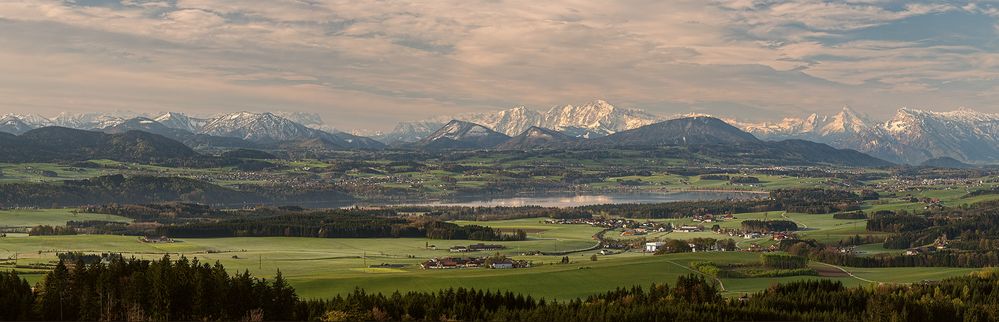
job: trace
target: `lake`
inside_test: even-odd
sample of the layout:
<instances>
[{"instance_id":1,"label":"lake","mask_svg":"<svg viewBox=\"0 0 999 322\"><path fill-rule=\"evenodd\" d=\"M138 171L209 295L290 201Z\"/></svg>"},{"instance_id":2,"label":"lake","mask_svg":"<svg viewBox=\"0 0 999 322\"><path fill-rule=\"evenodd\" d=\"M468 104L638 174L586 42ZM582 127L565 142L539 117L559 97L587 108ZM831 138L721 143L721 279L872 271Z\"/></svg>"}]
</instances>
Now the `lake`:
<instances>
[{"instance_id":1,"label":"lake","mask_svg":"<svg viewBox=\"0 0 999 322\"><path fill-rule=\"evenodd\" d=\"M749 192L685 191L681 192L647 193L649 192L625 193L581 194L562 194L538 196L523 196L492 198L466 198L455 201L434 201L422 203L404 203L396 205L436 206L494 207L500 206L507 207L536 206L561 208L603 204L639 204L660 203L682 201L747 199L766 197L766 193Z\"/></svg>"}]
</instances>

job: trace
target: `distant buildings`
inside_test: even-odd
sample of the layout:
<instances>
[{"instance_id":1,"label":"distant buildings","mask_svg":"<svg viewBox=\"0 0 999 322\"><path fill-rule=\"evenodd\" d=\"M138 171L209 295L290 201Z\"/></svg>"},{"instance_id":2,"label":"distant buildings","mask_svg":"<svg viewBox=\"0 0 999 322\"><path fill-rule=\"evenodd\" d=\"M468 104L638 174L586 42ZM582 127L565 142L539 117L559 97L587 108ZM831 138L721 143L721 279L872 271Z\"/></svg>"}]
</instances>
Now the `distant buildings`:
<instances>
[{"instance_id":1,"label":"distant buildings","mask_svg":"<svg viewBox=\"0 0 999 322\"><path fill-rule=\"evenodd\" d=\"M691 232L700 232L704 231L704 227L702 226L683 225L675 229L674 228L674 232L684 232L682 233Z\"/></svg>"},{"instance_id":2,"label":"distant buildings","mask_svg":"<svg viewBox=\"0 0 999 322\"><path fill-rule=\"evenodd\" d=\"M530 262L521 260L516 260L504 258L471 257L467 258L447 257L443 258L434 258L420 264L421 268L426 269L448 269L471 268L477 268L486 267L496 269L526 268L531 266Z\"/></svg>"},{"instance_id":3,"label":"distant buildings","mask_svg":"<svg viewBox=\"0 0 999 322\"><path fill-rule=\"evenodd\" d=\"M140 241L146 243L174 243L175 241L171 238L165 236L155 237L149 237L146 236L139 238Z\"/></svg>"},{"instance_id":4,"label":"distant buildings","mask_svg":"<svg viewBox=\"0 0 999 322\"><path fill-rule=\"evenodd\" d=\"M503 245L493 244L487 244L480 243L467 246L453 246L448 250L453 253L472 252L484 251L499 250L507 248Z\"/></svg>"}]
</instances>

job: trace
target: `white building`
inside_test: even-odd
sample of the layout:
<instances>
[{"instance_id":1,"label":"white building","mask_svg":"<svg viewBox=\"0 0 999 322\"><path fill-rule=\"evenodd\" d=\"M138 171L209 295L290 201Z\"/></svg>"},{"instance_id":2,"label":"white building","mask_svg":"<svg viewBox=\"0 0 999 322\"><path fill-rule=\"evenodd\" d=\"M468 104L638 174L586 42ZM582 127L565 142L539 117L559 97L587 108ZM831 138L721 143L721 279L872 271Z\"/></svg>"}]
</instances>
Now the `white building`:
<instances>
[{"instance_id":1,"label":"white building","mask_svg":"<svg viewBox=\"0 0 999 322\"><path fill-rule=\"evenodd\" d=\"M663 242L647 242L645 246L645 251L648 252L655 252L659 249L665 245L665 243Z\"/></svg>"},{"instance_id":2,"label":"white building","mask_svg":"<svg viewBox=\"0 0 999 322\"><path fill-rule=\"evenodd\" d=\"M514 266L512 262L497 262L491 264L491 268L496 269L510 269L514 268Z\"/></svg>"}]
</instances>

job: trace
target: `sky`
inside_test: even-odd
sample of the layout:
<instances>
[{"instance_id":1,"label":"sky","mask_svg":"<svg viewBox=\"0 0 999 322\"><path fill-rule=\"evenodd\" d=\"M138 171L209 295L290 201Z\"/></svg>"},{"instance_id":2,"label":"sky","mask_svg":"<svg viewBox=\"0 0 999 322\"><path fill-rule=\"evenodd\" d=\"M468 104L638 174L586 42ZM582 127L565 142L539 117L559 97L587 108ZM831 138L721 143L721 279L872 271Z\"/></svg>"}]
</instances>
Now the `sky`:
<instances>
[{"instance_id":1,"label":"sky","mask_svg":"<svg viewBox=\"0 0 999 322\"><path fill-rule=\"evenodd\" d=\"M0 0L0 114L129 111L148 113L172 111L201 115L248 110L315 112L338 129L390 129L396 122L469 112L483 112L523 105L537 110L604 99L619 107L638 108L657 114L700 113L754 120L839 111L844 105L875 118L887 118L901 107L946 111L961 107L999 113L999 1L939 2L863 0L859 1L651 0L593 1L571 0L524 1L508 0L165 0Z\"/></svg>"}]
</instances>

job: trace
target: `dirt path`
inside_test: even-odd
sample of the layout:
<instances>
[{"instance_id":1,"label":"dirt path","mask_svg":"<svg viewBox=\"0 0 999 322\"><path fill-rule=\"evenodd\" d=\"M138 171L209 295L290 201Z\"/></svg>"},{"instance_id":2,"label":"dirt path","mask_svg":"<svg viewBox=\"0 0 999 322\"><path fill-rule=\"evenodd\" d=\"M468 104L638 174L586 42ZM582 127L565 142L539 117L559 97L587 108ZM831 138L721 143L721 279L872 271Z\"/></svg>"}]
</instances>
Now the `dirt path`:
<instances>
[{"instance_id":1,"label":"dirt path","mask_svg":"<svg viewBox=\"0 0 999 322\"><path fill-rule=\"evenodd\" d=\"M726 292L727 291L723 283L719 278L707 275L702 272L695 270L691 268L675 262L671 260L667 260L667 263L668 262L679 267L695 273L701 275L707 276L708 278L712 278L717 281L718 285L719 285L722 292Z\"/></svg>"},{"instance_id":2,"label":"dirt path","mask_svg":"<svg viewBox=\"0 0 999 322\"><path fill-rule=\"evenodd\" d=\"M785 211L781 213L781 217L785 219L793 222L799 226L799 230L807 230L808 226L802 223L796 221L786 216L786 211Z\"/></svg>"},{"instance_id":3,"label":"dirt path","mask_svg":"<svg viewBox=\"0 0 999 322\"><path fill-rule=\"evenodd\" d=\"M837 269L845 273L849 276L859 280L862 281L870 283L877 283L879 284L883 282L875 281L859 277L839 266L834 265L826 263L815 261L813 262L820 264Z\"/></svg>"}]
</instances>

